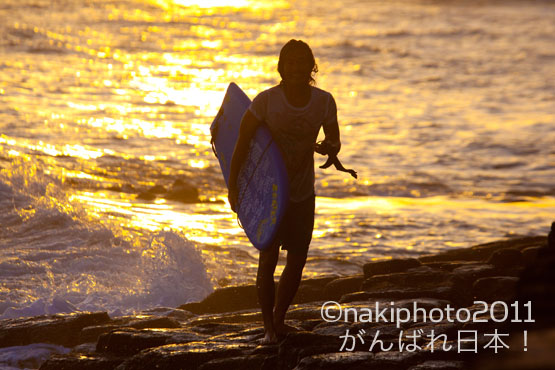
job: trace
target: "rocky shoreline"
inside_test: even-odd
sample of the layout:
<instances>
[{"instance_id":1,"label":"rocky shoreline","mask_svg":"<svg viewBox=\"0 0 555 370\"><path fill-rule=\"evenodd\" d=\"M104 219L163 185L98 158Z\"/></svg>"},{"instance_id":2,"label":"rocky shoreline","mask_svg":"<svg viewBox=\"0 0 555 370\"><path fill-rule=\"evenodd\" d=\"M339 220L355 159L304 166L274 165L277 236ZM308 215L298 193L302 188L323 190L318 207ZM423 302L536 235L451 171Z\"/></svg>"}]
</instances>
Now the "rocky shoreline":
<instances>
[{"instance_id":1,"label":"rocky shoreline","mask_svg":"<svg viewBox=\"0 0 555 370\"><path fill-rule=\"evenodd\" d=\"M79 313L0 320L0 348L29 345L35 343L49 343L67 348L67 353L53 355L39 367L43 370L236 369L403 369L555 369L555 356L551 352L555 345L555 236L555 222L548 237L526 237L481 245L418 258L398 259L367 263L360 275L344 277L333 276L304 280L287 317L288 324L298 327L300 331L287 334L277 345L259 345L263 330L254 285L227 287L215 291L201 302L185 304L175 309L159 309L140 315L112 319L105 313Z\"/></svg>"}]
</instances>

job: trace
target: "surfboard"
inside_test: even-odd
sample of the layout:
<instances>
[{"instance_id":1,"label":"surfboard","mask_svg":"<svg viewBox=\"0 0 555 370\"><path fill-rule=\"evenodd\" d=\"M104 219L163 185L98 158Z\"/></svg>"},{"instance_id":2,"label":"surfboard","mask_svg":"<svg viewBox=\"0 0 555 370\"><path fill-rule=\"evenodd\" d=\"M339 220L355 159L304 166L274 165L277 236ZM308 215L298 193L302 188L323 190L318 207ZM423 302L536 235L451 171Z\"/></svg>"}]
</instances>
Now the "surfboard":
<instances>
[{"instance_id":1,"label":"surfboard","mask_svg":"<svg viewBox=\"0 0 555 370\"><path fill-rule=\"evenodd\" d=\"M237 182L239 195L238 196L237 212L239 220L250 242L259 250L263 250L269 247L274 241L289 200L289 184L285 164L280 149L266 126L263 124L258 127L250 144L247 157L240 170ZM212 139L212 146L220 165L225 182L229 187L229 178L231 161L236 142L238 138L241 119L252 101L248 97L235 83L231 83L227 90L221 107L210 128Z\"/></svg>"}]
</instances>

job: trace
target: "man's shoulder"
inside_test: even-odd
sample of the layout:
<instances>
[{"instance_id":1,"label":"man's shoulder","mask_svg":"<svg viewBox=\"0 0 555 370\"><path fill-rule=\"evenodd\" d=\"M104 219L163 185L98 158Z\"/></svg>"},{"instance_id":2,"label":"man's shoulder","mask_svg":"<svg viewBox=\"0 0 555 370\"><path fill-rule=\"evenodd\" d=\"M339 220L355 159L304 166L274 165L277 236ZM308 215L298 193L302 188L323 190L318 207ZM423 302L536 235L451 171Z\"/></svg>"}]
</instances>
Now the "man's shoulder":
<instances>
[{"instance_id":1,"label":"man's shoulder","mask_svg":"<svg viewBox=\"0 0 555 370\"><path fill-rule=\"evenodd\" d=\"M271 96L274 96L280 93L278 89L279 89L279 85L277 85L264 90L258 93L256 97L255 96L255 100L266 99Z\"/></svg>"},{"instance_id":2,"label":"man's shoulder","mask_svg":"<svg viewBox=\"0 0 555 370\"><path fill-rule=\"evenodd\" d=\"M260 92L259 95L262 94L274 94L279 93L280 87L279 85L275 85Z\"/></svg>"},{"instance_id":3,"label":"man's shoulder","mask_svg":"<svg viewBox=\"0 0 555 370\"><path fill-rule=\"evenodd\" d=\"M274 85L263 92L267 94L267 96L275 101L275 99L281 99L284 95L283 96L283 91L280 85Z\"/></svg>"},{"instance_id":4,"label":"man's shoulder","mask_svg":"<svg viewBox=\"0 0 555 370\"><path fill-rule=\"evenodd\" d=\"M332 94L327 91L326 91L315 86L311 86L312 91L317 97L321 97L326 99L333 98Z\"/></svg>"}]
</instances>

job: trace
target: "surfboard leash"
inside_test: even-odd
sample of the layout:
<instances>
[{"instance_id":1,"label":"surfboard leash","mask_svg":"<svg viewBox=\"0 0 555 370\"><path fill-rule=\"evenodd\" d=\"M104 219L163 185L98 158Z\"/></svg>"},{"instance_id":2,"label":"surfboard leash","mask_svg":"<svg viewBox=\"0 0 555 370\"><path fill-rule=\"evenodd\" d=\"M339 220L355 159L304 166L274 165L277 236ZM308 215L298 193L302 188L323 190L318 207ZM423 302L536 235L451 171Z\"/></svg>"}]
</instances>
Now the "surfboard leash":
<instances>
[{"instance_id":1,"label":"surfboard leash","mask_svg":"<svg viewBox=\"0 0 555 370\"><path fill-rule=\"evenodd\" d=\"M342 164L338 158L337 154L327 142L321 141L316 144L315 148L315 152L322 155L327 155L328 157L327 161L322 165L318 167L324 169L329 167L333 164L336 170L348 173L357 180L358 175L356 171L352 169L346 169Z\"/></svg>"}]
</instances>

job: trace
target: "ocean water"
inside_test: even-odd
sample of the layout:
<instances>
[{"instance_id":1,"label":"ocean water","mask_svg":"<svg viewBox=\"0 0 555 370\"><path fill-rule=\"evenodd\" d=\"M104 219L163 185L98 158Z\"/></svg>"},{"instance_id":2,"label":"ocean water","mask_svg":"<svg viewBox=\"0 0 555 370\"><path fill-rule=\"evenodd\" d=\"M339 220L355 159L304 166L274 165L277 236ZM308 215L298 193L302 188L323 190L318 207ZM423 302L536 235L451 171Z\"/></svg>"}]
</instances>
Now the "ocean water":
<instances>
[{"instance_id":1,"label":"ocean water","mask_svg":"<svg viewBox=\"0 0 555 370\"><path fill-rule=\"evenodd\" d=\"M251 97L279 82L277 59L281 46L292 37L310 43L318 62L317 86L331 92L337 101L343 146L340 156L345 166L357 169L359 180L331 169L317 169L317 220L304 277L356 274L367 260L419 255L511 237L546 234L555 214L555 2L545 1L314 1L106 0L1 0L0 11L0 318L86 310L105 310L114 316L201 300L216 287L254 282L258 257L241 230L227 203L227 194L217 161L211 150L209 128L229 83L236 82ZM159 195L148 200L138 195L157 185L169 190L178 179L199 190L199 202L184 203ZM317 165L326 160L316 155Z\"/></svg>"}]
</instances>

